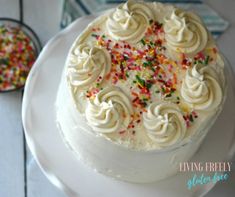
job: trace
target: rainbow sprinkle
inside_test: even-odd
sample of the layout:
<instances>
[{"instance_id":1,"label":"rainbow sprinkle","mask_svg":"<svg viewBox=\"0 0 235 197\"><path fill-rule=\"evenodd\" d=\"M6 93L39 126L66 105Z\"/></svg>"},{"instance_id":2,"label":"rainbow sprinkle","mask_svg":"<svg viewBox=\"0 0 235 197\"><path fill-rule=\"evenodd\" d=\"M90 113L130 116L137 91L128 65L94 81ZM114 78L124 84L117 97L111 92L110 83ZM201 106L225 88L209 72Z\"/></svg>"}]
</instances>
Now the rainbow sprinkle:
<instances>
[{"instance_id":1,"label":"rainbow sprinkle","mask_svg":"<svg viewBox=\"0 0 235 197\"><path fill-rule=\"evenodd\" d=\"M27 76L36 58L36 53L31 40L20 28L16 27L12 27L8 25L1 25L0 28L0 91L7 91L16 89L24 86Z\"/></svg>"},{"instance_id":2,"label":"rainbow sprinkle","mask_svg":"<svg viewBox=\"0 0 235 197\"><path fill-rule=\"evenodd\" d=\"M178 60L173 60L165 56L166 48L166 43L162 24L152 20L151 19L150 24L145 33L145 36L134 46L126 41L116 41L110 38L109 36L102 33L101 29L93 27L91 36L98 45L106 48L111 56L112 66L111 71L104 79L113 84L121 84L128 85L130 89L132 104L137 112L132 116L132 120L128 127L129 129L134 129L135 126L141 122L141 117L142 113L147 111L149 104L158 100L169 100L181 106L181 100L177 88L182 83L180 75L187 69L197 63L202 63L206 65L213 60L208 54L200 52L193 58L189 58L183 53ZM198 116L194 111L189 113L188 111L184 111L184 118L188 128L191 124ZM98 92L100 87L97 85L95 93L93 88L89 89L87 97L92 97ZM126 132L125 130L119 132L121 136ZM212 49L213 54L217 52L216 49ZM136 132L133 130L133 134Z\"/></svg>"}]
</instances>

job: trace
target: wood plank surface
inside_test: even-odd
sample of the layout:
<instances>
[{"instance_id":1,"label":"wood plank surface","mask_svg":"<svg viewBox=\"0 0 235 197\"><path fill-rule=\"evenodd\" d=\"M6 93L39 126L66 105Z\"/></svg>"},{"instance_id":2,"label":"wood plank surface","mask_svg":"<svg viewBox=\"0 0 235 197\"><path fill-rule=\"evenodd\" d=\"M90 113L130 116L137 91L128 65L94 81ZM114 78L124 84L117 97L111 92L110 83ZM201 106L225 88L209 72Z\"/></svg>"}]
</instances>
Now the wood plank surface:
<instances>
[{"instance_id":1,"label":"wood plank surface","mask_svg":"<svg viewBox=\"0 0 235 197\"><path fill-rule=\"evenodd\" d=\"M19 92L5 93L0 94L0 197L25 197L24 188L24 167L23 136L21 120L21 102L22 94L20 90Z\"/></svg>"}]
</instances>

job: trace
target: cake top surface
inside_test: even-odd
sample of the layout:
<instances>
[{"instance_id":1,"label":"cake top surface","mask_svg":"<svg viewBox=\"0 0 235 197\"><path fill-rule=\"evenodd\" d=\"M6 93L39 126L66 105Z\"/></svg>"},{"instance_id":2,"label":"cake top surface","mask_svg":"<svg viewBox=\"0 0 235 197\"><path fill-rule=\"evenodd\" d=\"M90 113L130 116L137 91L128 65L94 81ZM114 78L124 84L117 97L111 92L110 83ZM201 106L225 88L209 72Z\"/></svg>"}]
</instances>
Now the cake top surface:
<instances>
[{"instance_id":1,"label":"cake top surface","mask_svg":"<svg viewBox=\"0 0 235 197\"><path fill-rule=\"evenodd\" d=\"M136 149L142 149L146 150L155 149L178 145L198 132L206 128L209 123L221 107L224 86L223 61L213 40L200 18L196 14L176 8L167 4L129 1L123 4L99 17L87 27L74 43L69 53L66 64L66 73L69 88L77 109L94 133L101 135L110 140L121 145Z\"/></svg>"}]
</instances>

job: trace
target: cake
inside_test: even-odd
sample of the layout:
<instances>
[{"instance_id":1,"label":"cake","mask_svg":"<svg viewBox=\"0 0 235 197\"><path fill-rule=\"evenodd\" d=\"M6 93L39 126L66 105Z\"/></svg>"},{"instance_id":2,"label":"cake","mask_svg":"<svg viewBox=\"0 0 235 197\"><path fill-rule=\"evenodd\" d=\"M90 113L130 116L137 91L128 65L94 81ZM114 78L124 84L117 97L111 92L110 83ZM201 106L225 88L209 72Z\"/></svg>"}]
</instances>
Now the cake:
<instances>
[{"instance_id":1,"label":"cake","mask_svg":"<svg viewBox=\"0 0 235 197\"><path fill-rule=\"evenodd\" d=\"M180 9L168 4L128 1L114 9L109 10L90 23L74 42L68 54L58 91L56 103L56 112L58 125L62 138L67 146L84 164L101 173L125 181L143 183L157 181L168 177L176 173L179 169L179 162L189 161L197 150L221 111L226 97L226 86L224 74L224 61L212 37L199 17L194 13Z\"/></svg>"}]
</instances>

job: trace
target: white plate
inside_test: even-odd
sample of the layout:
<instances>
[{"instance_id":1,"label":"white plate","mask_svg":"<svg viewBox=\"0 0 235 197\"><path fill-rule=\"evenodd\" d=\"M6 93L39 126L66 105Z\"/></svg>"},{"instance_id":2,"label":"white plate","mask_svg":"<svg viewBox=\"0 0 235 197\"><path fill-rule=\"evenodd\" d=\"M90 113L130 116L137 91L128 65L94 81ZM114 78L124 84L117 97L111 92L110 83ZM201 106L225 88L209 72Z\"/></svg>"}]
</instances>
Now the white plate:
<instances>
[{"instance_id":1,"label":"white plate","mask_svg":"<svg viewBox=\"0 0 235 197\"><path fill-rule=\"evenodd\" d=\"M91 197L97 196L108 197L141 197L145 196L149 197L164 196L162 197L172 196L176 197L189 196L199 196L208 192L213 186L213 184L209 184L188 190L186 185L188 178L192 176L192 173L179 173L175 176L159 182L148 184L134 184L115 180L97 173L80 163L66 147L63 143L56 125L54 104L59 83L66 56L71 45L76 37L95 16L88 16L76 21L66 29L53 38L44 48L34 66L28 78L25 89L22 112L23 120L23 124L28 145L32 153L42 170L52 183L61 189L70 196ZM224 109L199 150L193 158L194 161L221 161L230 159L234 151L234 120L235 114L233 110L234 102L234 95L233 88L230 86L228 90L229 94ZM231 84L232 77L229 81Z\"/></svg>"}]
</instances>

